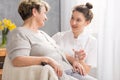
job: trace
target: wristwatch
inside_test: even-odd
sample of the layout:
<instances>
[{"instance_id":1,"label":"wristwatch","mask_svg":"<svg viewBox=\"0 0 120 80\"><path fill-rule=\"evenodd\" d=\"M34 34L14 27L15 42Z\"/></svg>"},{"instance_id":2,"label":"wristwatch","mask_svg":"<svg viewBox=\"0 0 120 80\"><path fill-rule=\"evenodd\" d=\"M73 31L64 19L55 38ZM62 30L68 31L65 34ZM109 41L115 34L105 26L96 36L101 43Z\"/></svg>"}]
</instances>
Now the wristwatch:
<instances>
[{"instance_id":1,"label":"wristwatch","mask_svg":"<svg viewBox=\"0 0 120 80\"><path fill-rule=\"evenodd\" d=\"M42 65L44 66L48 64L45 62L41 62L41 66Z\"/></svg>"}]
</instances>

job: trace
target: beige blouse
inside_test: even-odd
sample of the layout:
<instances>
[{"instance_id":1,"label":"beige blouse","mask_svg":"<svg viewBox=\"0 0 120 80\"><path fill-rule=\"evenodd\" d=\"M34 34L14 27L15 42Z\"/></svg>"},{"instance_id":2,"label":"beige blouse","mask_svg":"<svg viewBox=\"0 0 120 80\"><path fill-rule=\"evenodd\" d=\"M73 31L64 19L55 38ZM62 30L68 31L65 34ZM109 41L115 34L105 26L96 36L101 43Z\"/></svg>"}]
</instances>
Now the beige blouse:
<instances>
[{"instance_id":1,"label":"beige blouse","mask_svg":"<svg viewBox=\"0 0 120 80\"><path fill-rule=\"evenodd\" d=\"M11 60L18 56L45 56L50 57L57 61L59 63L60 63L63 68L63 69L67 70L65 69L70 69L72 68L68 61L67 61L63 51L62 51L58 45L56 45L55 41L44 32L40 30L37 32L36 33L32 31L27 28L23 27L19 27L13 31L9 34L8 39L7 48L8 56L10 59Z\"/></svg>"}]
</instances>

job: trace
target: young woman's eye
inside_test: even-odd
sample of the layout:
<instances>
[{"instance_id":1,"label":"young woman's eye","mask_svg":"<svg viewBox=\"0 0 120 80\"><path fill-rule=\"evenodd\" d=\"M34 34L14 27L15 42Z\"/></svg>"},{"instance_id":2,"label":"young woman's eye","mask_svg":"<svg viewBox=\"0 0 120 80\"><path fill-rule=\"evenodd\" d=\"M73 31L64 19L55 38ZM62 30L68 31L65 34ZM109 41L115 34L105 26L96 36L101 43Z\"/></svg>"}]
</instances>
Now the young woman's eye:
<instances>
[{"instance_id":1,"label":"young woman's eye","mask_svg":"<svg viewBox=\"0 0 120 80\"><path fill-rule=\"evenodd\" d=\"M78 19L77 18L77 22L80 22L82 20Z\"/></svg>"}]
</instances>

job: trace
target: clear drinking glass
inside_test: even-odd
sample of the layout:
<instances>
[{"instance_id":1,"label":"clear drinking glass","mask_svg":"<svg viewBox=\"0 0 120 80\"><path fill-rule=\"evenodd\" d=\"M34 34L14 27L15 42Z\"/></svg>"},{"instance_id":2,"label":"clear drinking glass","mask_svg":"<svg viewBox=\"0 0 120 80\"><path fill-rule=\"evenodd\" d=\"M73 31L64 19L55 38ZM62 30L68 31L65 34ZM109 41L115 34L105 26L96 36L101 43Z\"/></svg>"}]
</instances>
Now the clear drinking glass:
<instances>
[{"instance_id":1,"label":"clear drinking glass","mask_svg":"<svg viewBox=\"0 0 120 80\"><path fill-rule=\"evenodd\" d=\"M74 43L74 47L73 52L74 50L74 56L76 60L79 60L79 55L78 54L81 49L83 49L82 45L79 43L80 42L76 40Z\"/></svg>"}]
</instances>

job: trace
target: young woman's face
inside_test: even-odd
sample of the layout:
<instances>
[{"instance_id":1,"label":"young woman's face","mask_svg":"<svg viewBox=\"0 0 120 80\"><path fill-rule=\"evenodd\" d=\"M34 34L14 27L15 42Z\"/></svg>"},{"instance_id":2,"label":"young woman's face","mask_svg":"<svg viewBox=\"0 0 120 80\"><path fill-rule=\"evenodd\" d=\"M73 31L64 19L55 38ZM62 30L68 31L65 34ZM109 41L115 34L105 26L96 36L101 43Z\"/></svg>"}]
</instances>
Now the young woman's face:
<instances>
[{"instance_id":1,"label":"young woman's face","mask_svg":"<svg viewBox=\"0 0 120 80\"><path fill-rule=\"evenodd\" d=\"M76 11L75 10L72 14L70 21L71 28L73 32L79 32L77 31L82 32L84 28L84 27L88 25L89 22L87 21L86 20L83 14L83 13Z\"/></svg>"},{"instance_id":2,"label":"young woman's face","mask_svg":"<svg viewBox=\"0 0 120 80\"><path fill-rule=\"evenodd\" d=\"M39 11L36 18L36 20L37 22L40 27L43 26L44 26L44 22L47 20L46 11L45 7L42 7L41 10L40 14Z\"/></svg>"}]
</instances>

